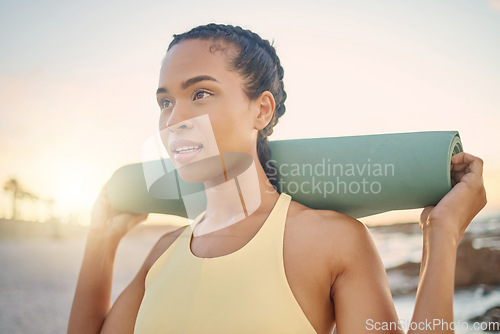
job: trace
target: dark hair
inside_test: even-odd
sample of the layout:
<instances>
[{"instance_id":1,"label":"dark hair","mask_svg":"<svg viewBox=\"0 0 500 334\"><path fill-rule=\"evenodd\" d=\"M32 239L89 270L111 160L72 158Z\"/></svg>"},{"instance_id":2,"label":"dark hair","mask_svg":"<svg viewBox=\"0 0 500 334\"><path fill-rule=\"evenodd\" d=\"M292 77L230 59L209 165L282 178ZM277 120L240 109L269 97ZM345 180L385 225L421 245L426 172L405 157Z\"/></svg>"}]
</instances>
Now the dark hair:
<instances>
[{"instance_id":1,"label":"dark hair","mask_svg":"<svg viewBox=\"0 0 500 334\"><path fill-rule=\"evenodd\" d=\"M184 40L193 39L220 41L232 44L237 50L237 54L229 62L230 69L240 74L245 82L244 90L250 100L257 98L263 91L269 91L273 94L276 105L272 119L266 127L258 132L257 149L259 160L266 174L274 188L279 192L277 170L271 161L271 153L268 143L267 137L273 133L273 127L278 123L278 119L284 114L286 109L284 103L287 97L283 81L284 71L281 65L275 49L270 43L251 31L238 26L226 25L212 23L196 27L185 33L175 35L167 50ZM211 53L225 48L221 45L214 44L210 49Z\"/></svg>"}]
</instances>

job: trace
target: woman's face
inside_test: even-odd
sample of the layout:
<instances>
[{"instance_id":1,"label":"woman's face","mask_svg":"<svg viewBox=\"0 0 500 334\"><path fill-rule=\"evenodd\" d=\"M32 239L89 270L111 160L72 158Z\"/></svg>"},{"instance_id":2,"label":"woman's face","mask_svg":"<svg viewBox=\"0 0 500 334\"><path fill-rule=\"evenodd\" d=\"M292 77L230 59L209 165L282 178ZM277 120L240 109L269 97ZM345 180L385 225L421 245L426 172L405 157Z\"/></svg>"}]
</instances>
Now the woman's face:
<instances>
[{"instance_id":1,"label":"woman's face","mask_svg":"<svg viewBox=\"0 0 500 334\"><path fill-rule=\"evenodd\" d=\"M213 53L209 50L213 42L200 40L186 40L174 46L168 51L161 68L157 98L161 111L159 126L162 141L173 163L185 180L191 182L201 182L223 174L220 156L223 152L240 152L248 156L254 151L257 132L254 121L256 107L248 98L243 90L243 81L238 74L228 69L228 56L233 50L231 46L226 52L218 51ZM233 162L225 161L224 169L228 169Z\"/></svg>"}]
</instances>

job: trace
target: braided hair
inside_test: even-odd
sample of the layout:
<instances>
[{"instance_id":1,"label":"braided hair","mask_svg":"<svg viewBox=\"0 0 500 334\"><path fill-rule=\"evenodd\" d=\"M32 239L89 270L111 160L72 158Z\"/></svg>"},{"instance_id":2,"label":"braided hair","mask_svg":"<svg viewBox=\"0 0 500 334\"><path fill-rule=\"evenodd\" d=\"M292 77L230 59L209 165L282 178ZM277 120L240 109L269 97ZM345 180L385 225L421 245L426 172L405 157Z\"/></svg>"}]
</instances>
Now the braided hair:
<instances>
[{"instance_id":1,"label":"braided hair","mask_svg":"<svg viewBox=\"0 0 500 334\"><path fill-rule=\"evenodd\" d=\"M214 41L209 51L214 52L224 49L224 45L214 43L222 41L236 47L237 54L229 62L229 68L239 74L243 79L245 83L244 89L245 93L250 100L257 98L265 91L270 91L273 95L276 105L274 114L267 126L258 132L257 143L257 151L260 162L272 186L279 192L277 169L271 161L271 151L269 147L267 137L273 133L273 127L278 123L278 119L284 114L286 109L284 103L287 97L283 81L284 71L281 65L275 49L270 43L251 31L237 26L210 23L206 25L198 26L183 34L176 34L168 47L167 51L177 44L184 40L192 39L209 40Z\"/></svg>"}]
</instances>

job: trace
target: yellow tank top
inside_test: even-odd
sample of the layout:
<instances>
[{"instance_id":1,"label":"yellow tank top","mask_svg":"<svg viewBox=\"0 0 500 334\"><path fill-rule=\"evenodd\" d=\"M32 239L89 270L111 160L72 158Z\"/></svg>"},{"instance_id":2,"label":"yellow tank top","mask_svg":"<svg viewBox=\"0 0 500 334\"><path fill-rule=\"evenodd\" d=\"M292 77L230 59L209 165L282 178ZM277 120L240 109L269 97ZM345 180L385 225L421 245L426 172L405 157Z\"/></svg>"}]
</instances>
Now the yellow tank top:
<instances>
[{"instance_id":1,"label":"yellow tank top","mask_svg":"<svg viewBox=\"0 0 500 334\"><path fill-rule=\"evenodd\" d=\"M283 256L283 240L285 223L291 198L288 194L282 193L265 222L257 233L245 246L230 254L213 258L201 258L194 255L191 250L191 240L194 227L204 216L205 211L197 217L156 261L147 274L145 284L146 290L137 316L134 333L139 334L181 333L206 334L239 334L243 333L262 334L299 334L316 333L295 298L290 288L285 275Z\"/></svg>"}]
</instances>

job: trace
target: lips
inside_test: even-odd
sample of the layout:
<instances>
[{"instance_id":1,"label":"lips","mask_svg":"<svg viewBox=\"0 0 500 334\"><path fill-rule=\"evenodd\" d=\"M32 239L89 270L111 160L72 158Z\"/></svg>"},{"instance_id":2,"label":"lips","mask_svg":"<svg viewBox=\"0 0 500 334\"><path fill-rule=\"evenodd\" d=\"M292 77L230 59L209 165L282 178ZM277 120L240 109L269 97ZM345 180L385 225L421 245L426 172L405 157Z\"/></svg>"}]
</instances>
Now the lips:
<instances>
[{"instance_id":1,"label":"lips","mask_svg":"<svg viewBox=\"0 0 500 334\"><path fill-rule=\"evenodd\" d=\"M184 154L197 151L203 148L203 144L195 142L188 140L183 139L181 140L175 140L170 143L169 146L170 151L176 154Z\"/></svg>"}]
</instances>

